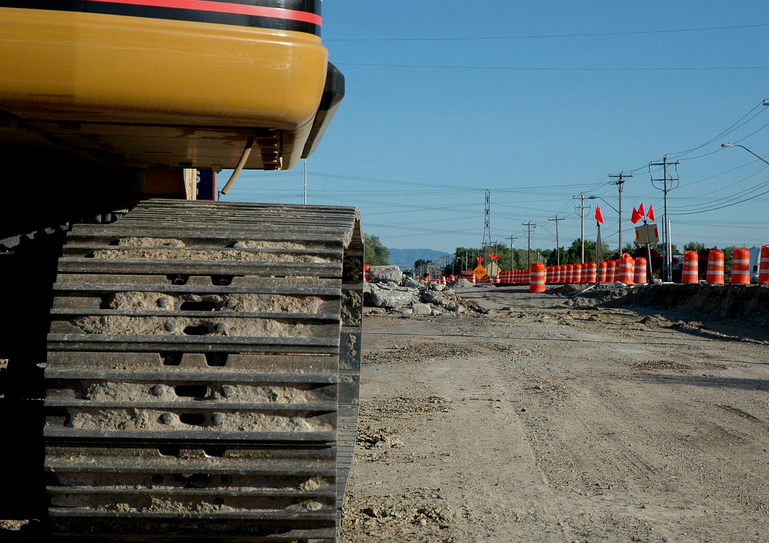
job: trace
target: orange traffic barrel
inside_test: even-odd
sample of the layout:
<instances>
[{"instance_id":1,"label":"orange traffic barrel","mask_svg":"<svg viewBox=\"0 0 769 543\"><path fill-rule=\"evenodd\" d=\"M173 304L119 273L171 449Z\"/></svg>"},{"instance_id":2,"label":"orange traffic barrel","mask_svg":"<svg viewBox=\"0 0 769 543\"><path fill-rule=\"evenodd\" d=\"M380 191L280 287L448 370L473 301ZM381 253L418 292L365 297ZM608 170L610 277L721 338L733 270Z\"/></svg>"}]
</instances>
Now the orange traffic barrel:
<instances>
[{"instance_id":1,"label":"orange traffic barrel","mask_svg":"<svg viewBox=\"0 0 769 543\"><path fill-rule=\"evenodd\" d=\"M530 292L540 293L545 292L545 277L546 273L545 266L540 263L535 263L531 265L530 282Z\"/></svg>"},{"instance_id":2,"label":"orange traffic barrel","mask_svg":"<svg viewBox=\"0 0 769 543\"><path fill-rule=\"evenodd\" d=\"M724 255L723 251L716 249L709 251L706 280L708 284L724 284Z\"/></svg>"},{"instance_id":3,"label":"orange traffic barrel","mask_svg":"<svg viewBox=\"0 0 769 543\"><path fill-rule=\"evenodd\" d=\"M630 285L634 284L634 258L625 252L620 258L619 273L616 277L617 281Z\"/></svg>"},{"instance_id":4,"label":"orange traffic barrel","mask_svg":"<svg viewBox=\"0 0 769 543\"><path fill-rule=\"evenodd\" d=\"M615 281L615 277L617 269L617 260L608 260L607 262L606 283L612 283Z\"/></svg>"},{"instance_id":5,"label":"orange traffic barrel","mask_svg":"<svg viewBox=\"0 0 769 543\"><path fill-rule=\"evenodd\" d=\"M769 284L769 245L764 245L761 250L760 257L758 284Z\"/></svg>"},{"instance_id":6,"label":"orange traffic barrel","mask_svg":"<svg viewBox=\"0 0 769 543\"><path fill-rule=\"evenodd\" d=\"M647 262L646 258L639 257L635 259L634 276L634 282L637 284L647 284L647 270L646 268Z\"/></svg>"},{"instance_id":7,"label":"orange traffic barrel","mask_svg":"<svg viewBox=\"0 0 769 543\"><path fill-rule=\"evenodd\" d=\"M607 262L605 261L601 261L598 266L598 268L597 279L598 283L605 283L606 281L607 269Z\"/></svg>"},{"instance_id":8,"label":"orange traffic barrel","mask_svg":"<svg viewBox=\"0 0 769 543\"><path fill-rule=\"evenodd\" d=\"M583 278L584 281L592 284L597 282L597 267L596 263L592 262L585 263L586 270L585 272L586 274Z\"/></svg>"},{"instance_id":9,"label":"orange traffic barrel","mask_svg":"<svg viewBox=\"0 0 769 543\"><path fill-rule=\"evenodd\" d=\"M682 269L681 283L699 283L698 272L698 255L695 251L689 250L684 252L684 259Z\"/></svg>"},{"instance_id":10,"label":"orange traffic barrel","mask_svg":"<svg viewBox=\"0 0 769 543\"><path fill-rule=\"evenodd\" d=\"M732 271L730 283L735 284L750 284L750 254L748 248L735 248L734 250L732 264Z\"/></svg>"},{"instance_id":11,"label":"orange traffic barrel","mask_svg":"<svg viewBox=\"0 0 769 543\"><path fill-rule=\"evenodd\" d=\"M581 264L575 264L574 267L574 271L573 282L576 283L581 283L585 280L582 276L583 270L583 265Z\"/></svg>"}]
</instances>

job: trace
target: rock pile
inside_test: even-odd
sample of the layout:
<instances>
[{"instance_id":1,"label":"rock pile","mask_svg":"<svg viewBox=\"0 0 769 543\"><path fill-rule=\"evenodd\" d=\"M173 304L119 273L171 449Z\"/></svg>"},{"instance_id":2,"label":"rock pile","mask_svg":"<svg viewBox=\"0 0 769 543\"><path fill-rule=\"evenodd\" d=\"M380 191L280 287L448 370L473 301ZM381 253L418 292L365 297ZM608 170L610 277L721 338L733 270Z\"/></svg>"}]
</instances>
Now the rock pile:
<instances>
[{"instance_id":1,"label":"rock pile","mask_svg":"<svg viewBox=\"0 0 769 543\"><path fill-rule=\"evenodd\" d=\"M369 270L370 280L364 284L364 305L374 309L369 312L383 314L390 312L397 312L402 314L425 315L430 315L474 313L484 313L483 309L475 303L461 299L452 289L438 283L418 281L403 274L398 266L372 266Z\"/></svg>"}]
</instances>

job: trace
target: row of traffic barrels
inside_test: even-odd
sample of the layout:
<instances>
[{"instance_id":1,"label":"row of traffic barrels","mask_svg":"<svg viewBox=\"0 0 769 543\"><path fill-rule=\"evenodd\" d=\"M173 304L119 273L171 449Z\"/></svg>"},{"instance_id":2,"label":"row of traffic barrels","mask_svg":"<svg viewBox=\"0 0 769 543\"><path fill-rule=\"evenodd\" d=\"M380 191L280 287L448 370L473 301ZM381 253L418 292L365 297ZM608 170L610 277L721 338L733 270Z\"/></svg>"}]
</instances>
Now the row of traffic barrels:
<instances>
[{"instance_id":1,"label":"row of traffic barrels","mask_svg":"<svg viewBox=\"0 0 769 543\"><path fill-rule=\"evenodd\" d=\"M630 285L647 283L647 259L642 257L634 258L625 252L619 259L602 261L598 264L591 262L580 264L572 264L547 267L540 263L532 264L530 270L520 270L502 271L493 279L487 276L478 281L471 276L472 283L529 284L531 292L544 292L546 284L595 283L610 283L619 282ZM750 251L746 248L736 248L733 255L732 269L730 284L750 284ZM707 275L707 282L713 284L724 284L724 251L714 249L709 252ZM682 268L682 283L699 283L698 273L699 257L695 251L686 251ZM758 284L769 284L769 245L762 247L758 280ZM454 282L454 276L450 276L449 281Z\"/></svg>"},{"instance_id":2,"label":"row of traffic barrels","mask_svg":"<svg viewBox=\"0 0 769 543\"><path fill-rule=\"evenodd\" d=\"M544 274L544 284L596 283L611 283L618 281L630 284L639 283L643 284L647 283L645 258L634 258L625 253L621 259L603 261L598 265L593 262L546 267L542 264L538 263L533 264L530 270L501 271L496 282L500 284L526 284L535 280L540 283L542 279L538 274ZM536 278L532 277L537 274Z\"/></svg>"},{"instance_id":3,"label":"row of traffic barrels","mask_svg":"<svg viewBox=\"0 0 769 543\"><path fill-rule=\"evenodd\" d=\"M751 284L751 274L750 250L746 248L735 248L733 253L732 268L729 283L734 284ZM709 250L706 278L708 284L725 284L724 261L724 252L717 249ZM681 283L699 283L699 254L694 251L685 251L681 279ZM758 284L769 284L769 244L761 248L758 273Z\"/></svg>"},{"instance_id":4,"label":"row of traffic barrels","mask_svg":"<svg viewBox=\"0 0 769 543\"><path fill-rule=\"evenodd\" d=\"M531 266L529 285L531 292L544 292L546 284L589 283L587 284L620 282L630 285L647 283L646 258L641 257L635 258L625 252L619 259L602 261L598 264L591 262L580 264L572 264L546 267L542 264L536 263Z\"/></svg>"}]
</instances>

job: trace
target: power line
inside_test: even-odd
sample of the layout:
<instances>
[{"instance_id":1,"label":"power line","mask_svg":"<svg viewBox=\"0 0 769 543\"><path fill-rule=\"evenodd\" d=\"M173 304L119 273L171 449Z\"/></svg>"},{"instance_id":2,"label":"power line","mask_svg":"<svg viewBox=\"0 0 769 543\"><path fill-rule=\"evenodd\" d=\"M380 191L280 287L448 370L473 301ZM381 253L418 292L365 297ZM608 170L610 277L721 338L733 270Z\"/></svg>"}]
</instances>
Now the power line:
<instances>
[{"instance_id":1,"label":"power line","mask_svg":"<svg viewBox=\"0 0 769 543\"><path fill-rule=\"evenodd\" d=\"M710 27L644 30L638 31L628 31L593 33L547 34L538 35L498 36L474 36L463 37L459 36L441 37L397 38L328 38L323 40L327 42L426 42L449 41L485 41L508 40L548 39L598 37L607 37L641 35L685 33L762 28L769 26L769 24L755 24L751 25L741 25Z\"/></svg>"},{"instance_id":2,"label":"power line","mask_svg":"<svg viewBox=\"0 0 769 543\"><path fill-rule=\"evenodd\" d=\"M334 62L339 66L367 67L390 68L419 69L478 70L501 71L567 72L671 72L694 71L739 71L768 70L769 66L764 65L746 66L727 66L693 67L680 66L674 67L637 67L633 68L577 67L538 67L488 66L476 65L472 66L460 65L399 64L391 63L370 63Z\"/></svg>"},{"instance_id":3,"label":"power line","mask_svg":"<svg viewBox=\"0 0 769 543\"><path fill-rule=\"evenodd\" d=\"M718 141L745 125L759 115L764 111L763 106L769 105L765 100L755 106L738 120L718 134L701 144L690 149L673 153L668 153L674 158L679 158L696 150ZM745 119L753 113L755 112L751 117L746 120ZM713 153L709 153L701 156L706 156ZM718 150L713 152L720 152L720 147ZM691 157L695 159L700 157Z\"/></svg>"}]
</instances>

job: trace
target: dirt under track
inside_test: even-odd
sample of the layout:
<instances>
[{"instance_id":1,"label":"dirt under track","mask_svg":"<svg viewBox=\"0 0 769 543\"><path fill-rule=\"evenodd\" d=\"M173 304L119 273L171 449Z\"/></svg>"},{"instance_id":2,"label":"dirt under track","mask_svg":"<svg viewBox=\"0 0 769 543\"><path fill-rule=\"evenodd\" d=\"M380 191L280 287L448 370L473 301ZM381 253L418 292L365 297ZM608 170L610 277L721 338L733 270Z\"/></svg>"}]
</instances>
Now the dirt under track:
<instances>
[{"instance_id":1,"label":"dirt under track","mask_svg":"<svg viewBox=\"0 0 769 543\"><path fill-rule=\"evenodd\" d=\"M459 293L490 310L487 315L426 317L370 316L365 321L360 430L343 523L344 543L383 542L731 542L766 541L769 506L769 337L765 305L755 305L744 315L737 306L725 313L702 293L671 285L623 296L609 289L576 296L568 289L549 288L549 294L530 294L527 287L477 286ZM741 298L746 289L765 301L769 288L727 286L715 294L730 302Z\"/></svg>"}]
</instances>

